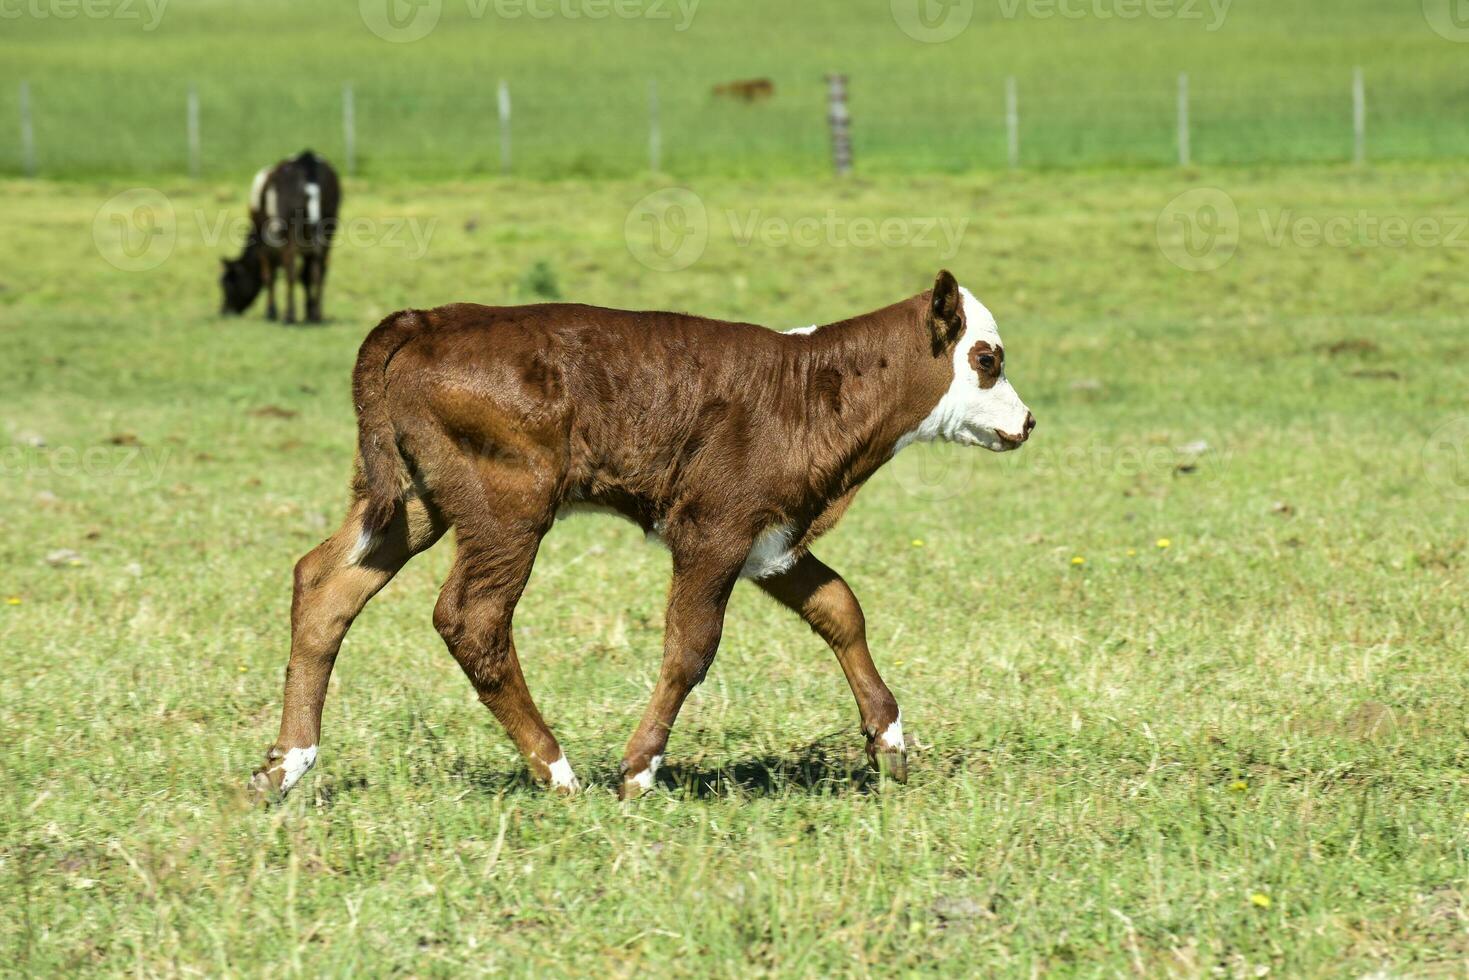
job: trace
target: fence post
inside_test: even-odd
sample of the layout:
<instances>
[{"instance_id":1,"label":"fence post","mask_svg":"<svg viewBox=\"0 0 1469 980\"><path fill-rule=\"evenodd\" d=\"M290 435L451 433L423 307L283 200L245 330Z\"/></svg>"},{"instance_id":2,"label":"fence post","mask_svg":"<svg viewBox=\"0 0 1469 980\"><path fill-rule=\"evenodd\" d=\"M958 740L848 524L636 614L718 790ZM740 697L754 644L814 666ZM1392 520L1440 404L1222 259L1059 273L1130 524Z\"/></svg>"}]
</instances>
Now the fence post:
<instances>
[{"instance_id":1,"label":"fence post","mask_svg":"<svg viewBox=\"0 0 1469 980\"><path fill-rule=\"evenodd\" d=\"M190 85L187 94L186 117L187 136L189 157L189 170L191 178L198 179L201 173L201 160L199 110L199 100L195 85Z\"/></svg>"},{"instance_id":2,"label":"fence post","mask_svg":"<svg viewBox=\"0 0 1469 980\"><path fill-rule=\"evenodd\" d=\"M501 169L504 174L510 173L512 160L511 131L511 99L508 85L503 79L499 81L498 92L498 109L500 132Z\"/></svg>"},{"instance_id":3,"label":"fence post","mask_svg":"<svg viewBox=\"0 0 1469 980\"><path fill-rule=\"evenodd\" d=\"M1189 78L1187 73L1180 73L1178 81L1178 104L1177 108L1178 124L1178 154L1180 167L1189 167L1191 162L1191 148L1189 108Z\"/></svg>"},{"instance_id":4,"label":"fence post","mask_svg":"<svg viewBox=\"0 0 1469 980\"><path fill-rule=\"evenodd\" d=\"M1363 165L1366 161L1366 108L1364 75L1361 66L1354 69L1353 84L1354 159L1356 165Z\"/></svg>"},{"instance_id":5,"label":"fence post","mask_svg":"<svg viewBox=\"0 0 1469 980\"><path fill-rule=\"evenodd\" d=\"M31 110L30 87L28 81L21 81L19 88L20 135L22 154L22 169L26 177L34 177L36 173L35 144Z\"/></svg>"},{"instance_id":6,"label":"fence post","mask_svg":"<svg viewBox=\"0 0 1469 980\"><path fill-rule=\"evenodd\" d=\"M1016 79L1010 75L1006 80L1005 93L1008 165L1012 169L1018 169L1020 148L1019 129L1018 94Z\"/></svg>"},{"instance_id":7,"label":"fence post","mask_svg":"<svg viewBox=\"0 0 1469 980\"><path fill-rule=\"evenodd\" d=\"M343 124L346 172L349 177L356 175L356 139L355 116L355 99L353 87L349 82L343 89Z\"/></svg>"},{"instance_id":8,"label":"fence post","mask_svg":"<svg viewBox=\"0 0 1469 980\"><path fill-rule=\"evenodd\" d=\"M847 76L840 74L827 75L829 106L829 121L834 169L838 176L844 176L850 173L853 165L850 135L850 115L847 98Z\"/></svg>"},{"instance_id":9,"label":"fence post","mask_svg":"<svg viewBox=\"0 0 1469 980\"><path fill-rule=\"evenodd\" d=\"M658 86L656 78L649 81L649 154L651 171L655 174L661 172L662 141L659 108Z\"/></svg>"}]
</instances>

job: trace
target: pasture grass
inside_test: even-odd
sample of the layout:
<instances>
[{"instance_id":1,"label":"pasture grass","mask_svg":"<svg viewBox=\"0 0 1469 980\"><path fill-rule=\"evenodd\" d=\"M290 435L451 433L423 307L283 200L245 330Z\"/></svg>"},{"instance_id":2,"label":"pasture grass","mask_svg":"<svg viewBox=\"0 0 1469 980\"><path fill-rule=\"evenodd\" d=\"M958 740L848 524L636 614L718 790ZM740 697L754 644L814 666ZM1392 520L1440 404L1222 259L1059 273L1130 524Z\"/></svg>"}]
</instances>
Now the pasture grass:
<instances>
[{"instance_id":1,"label":"pasture grass","mask_svg":"<svg viewBox=\"0 0 1469 980\"><path fill-rule=\"evenodd\" d=\"M349 184L347 215L433 224L427 254L345 243L334 256L324 328L216 318L215 255L191 215L238 210L242 187L159 182L178 214L178 244L157 269L125 273L100 259L91 228L99 205L123 185L6 182L0 287L4 480L0 482L0 751L3 755L0 950L16 973L798 975L1301 975L1462 973L1468 963L1464 491L1430 434L1467 415L1464 253L1452 244L1313 246L1299 233L1272 244L1276 218L1405 217L1451 226L1469 183L1457 169L1409 167L1050 177L695 183L712 217L708 251L688 270L656 274L634 260L622 237L628 210L654 182ZM736 591L719 660L683 712L657 794L629 806L614 799L615 766L657 671L667 556L625 525L597 517L563 523L547 538L515 626L530 685L589 790L569 803L538 791L434 634L429 614L452 555L448 541L410 565L355 623L332 679L320 764L283 808L251 811L240 790L276 728L293 562L340 520L353 442L348 370L363 332L392 308L464 299L509 303L551 291L594 304L685 309L787 327L835 319L919 291L946 264L995 309L1005 335L1012 379L1041 421L1032 445L1006 457L934 447L910 449L878 475L818 551L864 598L875 654L916 740L908 786L885 785L863 771L855 709L832 657L808 630L746 585ZM756 209L781 219L967 217L957 250L738 242L726 218ZM1239 253L1215 273L1189 273L1168 262L1157 245L1158 215L1175 195L1204 183L1227 190L1242 214Z\"/></svg>"},{"instance_id":2,"label":"pasture grass","mask_svg":"<svg viewBox=\"0 0 1469 980\"><path fill-rule=\"evenodd\" d=\"M244 176L307 145L343 163L342 88L355 87L359 172L372 177L457 178L501 172L496 87L503 78L513 95L513 174L532 179L639 175L647 170L649 83L658 83L664 170L673 175L807 176L829 172L824 75L849 74L857 167L868 174L967 173L1006 167L1005 78L1019 85L1021 161L1026 168L1171 165L1175 160L1176 78L1190 74L1193 159L1206 165L1345 161L1352 156L1351 72L1363 68L1368 92L1368 152L1373 160L1457 159L1469 153L1462 67L1468 31L1447 18L1452 0L996 0L947 5L917 0L581 0L249 0L27 0L10 5L0 35L0 174L17 175L23 164L17 117L19 82L31 82L38 172L52 178L186 173L185 92L192 84L201 98L202 171L213 178ZM973 11L967 27L946 43L922 43L903 31L892 10ZM394 44L369 31L362 12L390 7L405 17L438 10L434 29L420 40ZM760 77L774 81L776 97L756 106L711 97L717 83Z\"/></svg>"}]
</instances>

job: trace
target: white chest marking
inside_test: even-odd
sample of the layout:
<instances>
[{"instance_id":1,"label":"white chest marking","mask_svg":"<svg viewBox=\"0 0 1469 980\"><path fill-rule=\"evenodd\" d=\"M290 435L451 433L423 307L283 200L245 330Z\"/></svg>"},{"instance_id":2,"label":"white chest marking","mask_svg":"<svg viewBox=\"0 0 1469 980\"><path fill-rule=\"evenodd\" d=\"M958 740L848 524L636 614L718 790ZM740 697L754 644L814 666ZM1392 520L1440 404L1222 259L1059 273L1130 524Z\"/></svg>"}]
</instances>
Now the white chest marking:
<instances>
[{"instance_id":1,"label":"white chest marking","mask_svg":"<svg viewBox=\"0 0 1469 980\"><path fill-rule=\"evenodd\" d=\"M305 748L292 748L285 753L278 768L282 770L283 774L280 790L282 795L288 792L315 763L317 756L317 747L313 745Z\"/></svg>"},{"instance_id":2,"label":"white chest marking","mask_svg":"<svg viewBox=\"0 0 1469 980\"><path fill-rule=\"evenodd\" d=\"M741 577L751 579L764 579L780 574L790 569L799 557L791 548L794 531L789 525L776 525L767 529L758 536L752 547L740 573Z\"/></svg>"}]
</instances>

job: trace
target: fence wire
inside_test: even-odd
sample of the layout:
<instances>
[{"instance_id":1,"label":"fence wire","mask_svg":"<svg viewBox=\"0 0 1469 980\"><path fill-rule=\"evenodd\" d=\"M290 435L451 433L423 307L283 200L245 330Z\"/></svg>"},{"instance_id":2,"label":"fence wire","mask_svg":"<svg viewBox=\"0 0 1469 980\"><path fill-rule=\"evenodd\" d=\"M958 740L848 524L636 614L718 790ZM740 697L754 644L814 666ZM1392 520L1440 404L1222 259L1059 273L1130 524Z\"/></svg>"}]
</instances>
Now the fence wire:
<instances>
[{"instance_id":1,"label":"fence wire","mask_svg":"<svg viewBox=\"0 0 1469 980\"><path fill-rule=\"evenodd\" d=\"M588 89L584 79L504 78L511 95L511 174L532 178L623 177L649 171L649 82L657 83L661 170L676 176L725 175L768 176L824 174L830 170L825 83L820 73L777 79L772 96L747 102L713 94L719 79L629 72ZM441 178L499 175L503 169L496 75L487 72L459 90L404 86L399 79L360 78L287 85L261 75L199 81L202 176L234 176L308 146L333 159L345 160L343 86L354 90L355 164L360 175ZM185 126L187 82L130 76L126 86L30 84L36 167L41 177L75 177L189 173L189 149ZM1334 77L1257 79L1247 86L1194 73L1189 78L1189 134L1194 164L1284 164L1351 160L1354 146L1351 69ZM1004 169L1008 164L1003 80L970 91L939 90L904 99L911 77L850 71L851 136L858 174L949 173ZM1178 162L1177 77L1162 76L1116 89L1084 86L1065 76L1017 76L1021 167L1166 166ZM1373 161L1455 159L1469 155L1469 96L1405 73L1389 79L1366 79L1367 157ZM18 82L0 93L6 136L0 143L0 174L21 175L24 169Z\"/></svg>"}]
</instances>

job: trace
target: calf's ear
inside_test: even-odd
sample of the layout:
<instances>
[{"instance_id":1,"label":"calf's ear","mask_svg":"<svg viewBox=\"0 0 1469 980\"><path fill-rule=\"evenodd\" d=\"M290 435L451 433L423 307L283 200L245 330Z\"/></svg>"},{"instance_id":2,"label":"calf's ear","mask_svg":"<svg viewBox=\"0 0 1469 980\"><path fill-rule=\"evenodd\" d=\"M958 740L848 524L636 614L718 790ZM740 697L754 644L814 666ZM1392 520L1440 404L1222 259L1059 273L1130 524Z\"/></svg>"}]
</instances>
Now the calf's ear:
<instances>
[{"instance_id":1,"label":"calf's ear","mask_svg":"<svg viewBox=\"0 0 1469 980\"><path fill-rule=\"evenodd\" d=\"M963 330L962 305L959 285L949 270L941 270L938 275L933 288L929 312L929 324L935 351L940 352L955 343Z\"/></svg>"}]
</instances>

